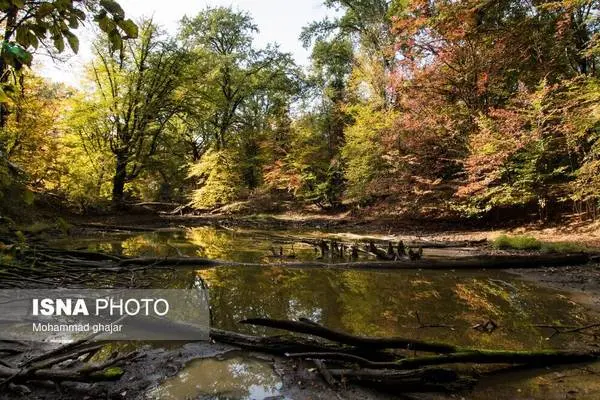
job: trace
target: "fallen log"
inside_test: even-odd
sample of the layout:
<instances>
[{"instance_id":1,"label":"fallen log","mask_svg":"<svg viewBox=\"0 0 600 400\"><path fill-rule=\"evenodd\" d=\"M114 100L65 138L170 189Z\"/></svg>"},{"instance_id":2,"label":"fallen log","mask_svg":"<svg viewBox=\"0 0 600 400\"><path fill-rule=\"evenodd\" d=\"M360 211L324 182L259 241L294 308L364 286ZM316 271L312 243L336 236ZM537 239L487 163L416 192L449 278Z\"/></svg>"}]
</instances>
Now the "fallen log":
<instances>
[{"instance_id":1,"label":"fallen log","mask_svg":"<svg viewBox=\"0 0 600 400\"><path fill-rule=\"evenodd\" d=\"M0 386L14 382L38 381L69 382L91 382L114 381L119 380L125 372L119 368L110 368L121 362L132 358L137 355L137 351L96 365L89 365L77 368L62 369L56 368L47 368L43 369L27 368L22 369L16 368L9 368L0 364L0 378L5 378L3 382L0 382Z\"/></svg>"},{"instance_id":2,"label":"fallen log","mask_svg":"<svg viewBox=\"0 0 600 400\"><path fill-rule=\"evenodd\" d=\"M545 366L557 364L571 364L600 360L600 350L584 352L556 350L536 351L518 351L486 350L463 348L446 344L413 340L401 338L380 338L356 336L330 329L309 320L291 321L257 318L241 321L240 323L273 328L320 337L331 341L366 349L402 349L440 353L435 355L396 359L391 361L374 362L368 358L347 356L338 352L311 352L296 354L286 354L287 356L304 358L353 362L373 368L400 370L405 369L413 369L439 365L463 363L484 364L520 364L534 366Z\"/></svg>"},{"instance_id":3,"label":"fallen log","mask_svg":"<svg viewBox=\"0 0 600 400\"><path fill-rule=\"evenodd\" d=\"M406 243L407 246L412 247L417 247L433 249L454 248L463 248L484 246L488 243L487 239L483 239L479 240L475 240L453 241L432 241L422 240L410 241Z\"/></svg>"},{"instance_id":4,"label":"fallen log","mask_svg":"<svg viewBox=\"0 0 600 400\"><path fill-rule=\"evenodd\" d=\"M367 357L371 360L386 361L398 360L401 356L384 350L377 350L363 349L342 344L320 341L314 339L288 335L263 337L243 334L211 328L210 333L210 338L217 342L237 346L249 350L273 354L282 355L293 353L315 352L319 352L343 354L360 359Z\"/></svg>"},{"instance_id":5,"label":"fallen log","mask_svg":"<svg viewBox=\"0 0 600 400\"><path fill-rule=\"evenodd\" d=\"M110 225L95 223L81 223L76 225L78 227L98 230L108 232L153 232L162 231L175 230L172 228L164 228L150 227L132 226Z\"/></svg>"},{"instance_id":6,"label":"fallen log","mask_svg":"<svg viewBox=\"0 0 600 400\"><path fill-rule=\"evenodd\" d=\"M189 257L167 258L153 258L149 257L128 259L122 260L118 265L125 266L135 265L140 266L193 266L216 267L220 266L241 267L251 267L280 266L292 268L326 268L349 269L383 269L387 270L400 269L493 269L509 269L548 267L557 267L583 265L590 262L589 255L582 253L580 254L550 255L488 255L457 257L441 259L400 260L396 261L365 261L346 263L300 262L277 262L268 264L260 263L242 263Z\"/></svg>"},{"instance_id":7,"label":"fallen log","mask_svg":"<svg viewBox=\"0 0 600 400\"><path fill-rule=\"evenodd\" d=\"M478 350L466 350L461 352L432 356L426 356L411 358L406 358L395 363L396 369L411 369L435 365L453 364L462 363L485 364L522 364L532 366L543 366L573 364L594 361L600 359L600 350L588 352L574 352L557 350L528 352L524 351Z\"/></svg>"},{"instance_id":8,"label":"fallen log","mask_svg":"<svg viewBox=\"0 0 600 400\"><path fill-rule=\"evenodd\" d=\"M339 343L371 350L392 349L397 349L432 352L439 353L453 353L460 350L455 346L442 343L428 342L403 338L385 338L356 336L324 327L313 322L301 321L290 321L259 318L242 320L240 323L257 326L261 326L285 330L293 332L307 334L319 337Z\"/></svg>"}]
</instances>

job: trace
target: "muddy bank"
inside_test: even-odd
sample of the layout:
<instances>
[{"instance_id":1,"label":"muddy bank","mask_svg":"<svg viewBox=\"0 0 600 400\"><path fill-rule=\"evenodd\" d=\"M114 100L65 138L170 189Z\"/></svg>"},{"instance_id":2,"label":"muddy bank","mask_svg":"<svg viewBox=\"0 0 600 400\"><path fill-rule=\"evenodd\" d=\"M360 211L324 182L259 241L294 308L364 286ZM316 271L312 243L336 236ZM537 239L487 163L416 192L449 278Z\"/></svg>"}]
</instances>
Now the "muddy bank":
<instances>
[{"instance_id":1,"label":"muddy bank","mask_svg":"<svg viewBox=\"0 0 600 400\"><path fill-rule=\"evenodd\" d=\"M162 400L230 398L235 399L307 399L322 400L337 399L391 400L399 397L348 384L333 389L324 382L312 363L293 360L257 353L243 352L234 347L215 343L203 342L184 344L165 344L160 348L149 346L140 349L140 356L124 365L125 374L119 381L93 384L75 383L64 383L59 386L51 383L38 382L34 385L11 385L0 392L0 400L28 399L33 400L79 400L83 399ZM108 350L122 350L136 345L124 343L107 344Z\"/></svg>"}]
</instances>

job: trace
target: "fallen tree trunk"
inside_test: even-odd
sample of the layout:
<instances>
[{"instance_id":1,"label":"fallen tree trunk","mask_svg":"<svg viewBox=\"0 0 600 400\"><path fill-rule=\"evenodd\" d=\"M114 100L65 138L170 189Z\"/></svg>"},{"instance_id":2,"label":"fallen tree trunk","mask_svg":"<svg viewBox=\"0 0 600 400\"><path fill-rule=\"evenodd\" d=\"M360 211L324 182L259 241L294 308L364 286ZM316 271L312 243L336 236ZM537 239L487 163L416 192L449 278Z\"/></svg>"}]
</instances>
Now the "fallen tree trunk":
<instances>
[{"instance_id":1,"label":"fallen tree trunk","mask_svg":"<svg viewBox=\"0 0 600 400\"><path fill-rule=\"evenodd\" d=\"M398 360L402 356L383 350L379 350L363 349L347 345L320 341L309 338L288 335L263 337L243 334L211 328L210 333L211 339L217 342L241 347L245 349L262 352L280 355L284 355L290 353L313 352L321 352L343 354L362 359L366 357L372 360L377 360L382 362L387 361Z\"/></svg>"},{"instance_id":2,"label":"fallen tree trunk","mask_svg":"<svg viewBox=\"0 0 600 400\"><path fill-rule=\"evenodd\" d=\"M264 264L260 263L240 263L189 257L169 258L141 258L123 259L118 265L123 266L167 266L171 267L178 266L202 266L215 267L219 266L246 267L282 266L292 268L327 268L350 269L383 269L388 270L401 269L509 269L545 267L556 267L582 265L589 263L590 259L589 255L583 253L579 254L553 255L491 255L473 256L438 259L433 259L386 261L367 261L344 263L302 262Z\"/></svg>"},{"instance_id":3,"label":"fallen tree trunk","mask_svg":"<svg viewBox=\"0 0 600 400\"><path fill-rule=\"evenodd\" d=\"M101 224L93 223L82 223L75 225L78 227L98 230L106 232L160 232L179 231L182 230L178 228L160 227L150 227L132 226L110 225Z\"/></svg>"},{"instance_id":4,"label":"fallen tree trunk","mask_svg":"<svg viewBox=\"0 0 600 400\"><path fill-rule=\"evenodd\" d=\"M410 241L409 241L404 244L409 247L436 249L451 248L479 247L487 244L488 243L487 239L483 239L479 240L450 241Z\"/></svg>"},{"instance_id":5,"label":"fallen tree trunk","mask_svg":"<svg viewBox=\"0 0 600 400\"><path fill-rule=\"evenodd\" d=\"M306 320L296 321L288 321L257 318L242 321L239 323L285 330L293 332L307 334L319 337L336 342L352 346L364 348L370 350L393 349L397 349L443 353L452 353L458 351L457 347L447 344L430 342L401 338L385 338L354 336L343 332L332 330L312 322Z\"/></svg>"},{"instance_id":6,"label":"fallen tree trunk","mask_svg":"<svg viewBox=\"0 0 600 400\"><path fill-rule=\"evenodd\" d=\"M120 379L125 372L119 368L109 368L126 358L131 358L132 354L125 357L121 357L117 360L113 360L99 365L68 369L53 368L41 369L25 369L9 368L0 364L0 377L5 379L0 385L6 384L10 382L45 381L62 382L66 381L73 382L90 382L115 381Z\"/></svg>"},{"instance_id":7,"label":"fallen tree trunk","mask_svg":"<svg viewBox=\"0 0 600 400\"><path fill-rule=\"evenodd\" d=\"M558 351L508 351L486 350L466 350L461 352L434 356L426 356L400 360L396 363L396 369L412 369L426 366L463 363L488 364L525 364L531 366L548 366L556 364L572 364L600 360L600 351L584 352Z\"/></svg>"}]
</instances>

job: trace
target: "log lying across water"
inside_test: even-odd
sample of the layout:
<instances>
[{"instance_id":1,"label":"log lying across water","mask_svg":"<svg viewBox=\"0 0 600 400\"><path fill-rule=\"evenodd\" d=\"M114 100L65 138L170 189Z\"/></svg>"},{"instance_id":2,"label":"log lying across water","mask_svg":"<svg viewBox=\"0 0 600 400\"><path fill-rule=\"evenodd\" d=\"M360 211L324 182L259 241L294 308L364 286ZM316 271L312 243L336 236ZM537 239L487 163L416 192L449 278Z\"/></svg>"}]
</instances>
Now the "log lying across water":
<instances>
[{"instance_id":1,"label":"log lying across water","mask_svg":"<svg viewBox=\"0 0 600 400\"><path fill-rule=\"evenodd\" d=\"M211 268L220 266L245 267L278 266L293 268L326 268L349 269L440 269L494 269L552 267L583 265L591 261L590 255L584 253L559 255L549 254L514 255L486 255L442 258L436 259L424 259L412 261L407 259L395 261L364 261L345 263L299 262L286 262L265 264L232 262L189 257L167 258L139 258L123 259L117 266L151 266L158 267L163 266L174 267L178 266L207 267Z\"/></svg>"},{"instance_id":2,"label":"log lying across water","mask_svg":"<svg viewBox=\"0 0 600 400\"><path fill-rule=\"evenodd\" d=\"M360 347L371 350L392 349L398 349L444 353L450 353L458 351L457 347L448 344L428 342L410 339L400 338L382 338L355 336L342 332L329 329L304 319L299 321L274 320L272 319L256 318L241 321L240 323L244 324L267 327L312 335L343 344L353 346Z\"/></svg>"},{"instance_id":3,"label":"log lying across water","mask_svg":"<svg viewBox=\"0 0 600 400\"><path fill-rule=\"evenodd\" d=\"M266 327L319 337L352 349L352 353L345 351L343 346L336 351L293 353L285 352L288 357L315 361L316 368L328 384L335 384L339 380L356 382L379 388L388 387L406 392L457 392L470 389L476 382L475 378L464 374L465 369L450 369L449 366L455 364L473 364L514 365L529 368L582 363L600 360L600 349L579 352L558 350L542 351L508 351L473 349L432 342L395 338L378 338L357 336L329 329L314 322L305 319L293 321L256 318L240 321L244 324ZM229 332L220 331L210 335L217 341L225 339L230 344L237 344L247 348L248 336L244 335L241 343L236 343L237 337ZM275 350L271 346L271 340L277 341L280 337L276 336L269 338L254 338L250 340L252 350L260 350L260 345L266 345L269 350ZM306 337L286 337L286 348L305 348ZM380 360L370 356L369 352L374 355L387 350L386 355L396 355L394 359ZM434 353L430 355L416 355L416 351ZM407 358L398 350L410 350ZM357 350L362 350L362 354L357 356ZM299 346L294 346L294 340L298 341ZM334 348L332 343L327 345L330 349ZM336 365L332 369L329 365Z\"/></svg>"}]
</instances>

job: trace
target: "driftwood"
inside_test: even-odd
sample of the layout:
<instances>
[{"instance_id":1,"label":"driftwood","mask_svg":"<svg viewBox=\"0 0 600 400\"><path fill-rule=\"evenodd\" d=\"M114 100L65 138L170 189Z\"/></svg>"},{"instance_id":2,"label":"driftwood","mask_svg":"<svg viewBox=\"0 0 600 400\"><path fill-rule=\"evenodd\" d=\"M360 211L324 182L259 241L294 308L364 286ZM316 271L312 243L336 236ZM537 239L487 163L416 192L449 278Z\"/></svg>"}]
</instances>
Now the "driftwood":
<instances>
[{"instance_id":1,"label":"driftwood","mask_svg":"<svg viewBox=\"0 0 600 400\"><path fill-rule=\"evenodd\" d=\"M396 360L401 356L385 350L375 350L366 349L335 343L321 341L309 338L287 335L262 337L243 334L211 328L210 333L211 339L217 342L233 345L249 350L273 354L282 355L307 352L312 353L329 353L344 354L350 357L355 357L359 359L365 359L365 357L382 362Z\"/></svg>"},{"instance_id":2,"label":"driftwood","mask_svg":"<svg viewBox=\"0 0 600 400\"><path fill-rule=\"evenodd\" d=\"M5 379L0 383L0 387L9 383L17 382L36 381L45 381L62 382L66 381L73 382L89 382L112 381L119 380L122 376L124 372L120 369L108 369L117 364L135 357L138 353L134 352L123 356L119 356L102 363L90 365L85 365L81 367L64 369L58 368L53 368L46 362L43 369L39 369L34 366L27 368L11 368L0 365L0 377ZM78 352L69 357L63 357L57 360L59 362L76 358L83 353Z\"/></svg>"},{"instance_id":3,"label":"driftwood","mask_svg":"<svg viewBox=\"0 0 600 400\"><path fill-rule=\"evenodd\" d=\"M450 241L410 241L405 244L410 247L421 248L437 249L448 248L466 248L483 246L488 243L487 239L483 239L479 240Z\"/></svg>"},{"instance_id":4,"label":"driftwood","mask_svg":"<svg viewBox=\"0 0 600 400\"><path fill-rule=\"evenodd\" d=\"M97 230L107 232L161 232L178 231L182 229L177 228L161 227L163 228L152 227L130 226L115 225L111 225L91 223L83 223L75 225L78 227Z\"/></svg>"}]
</instances>

